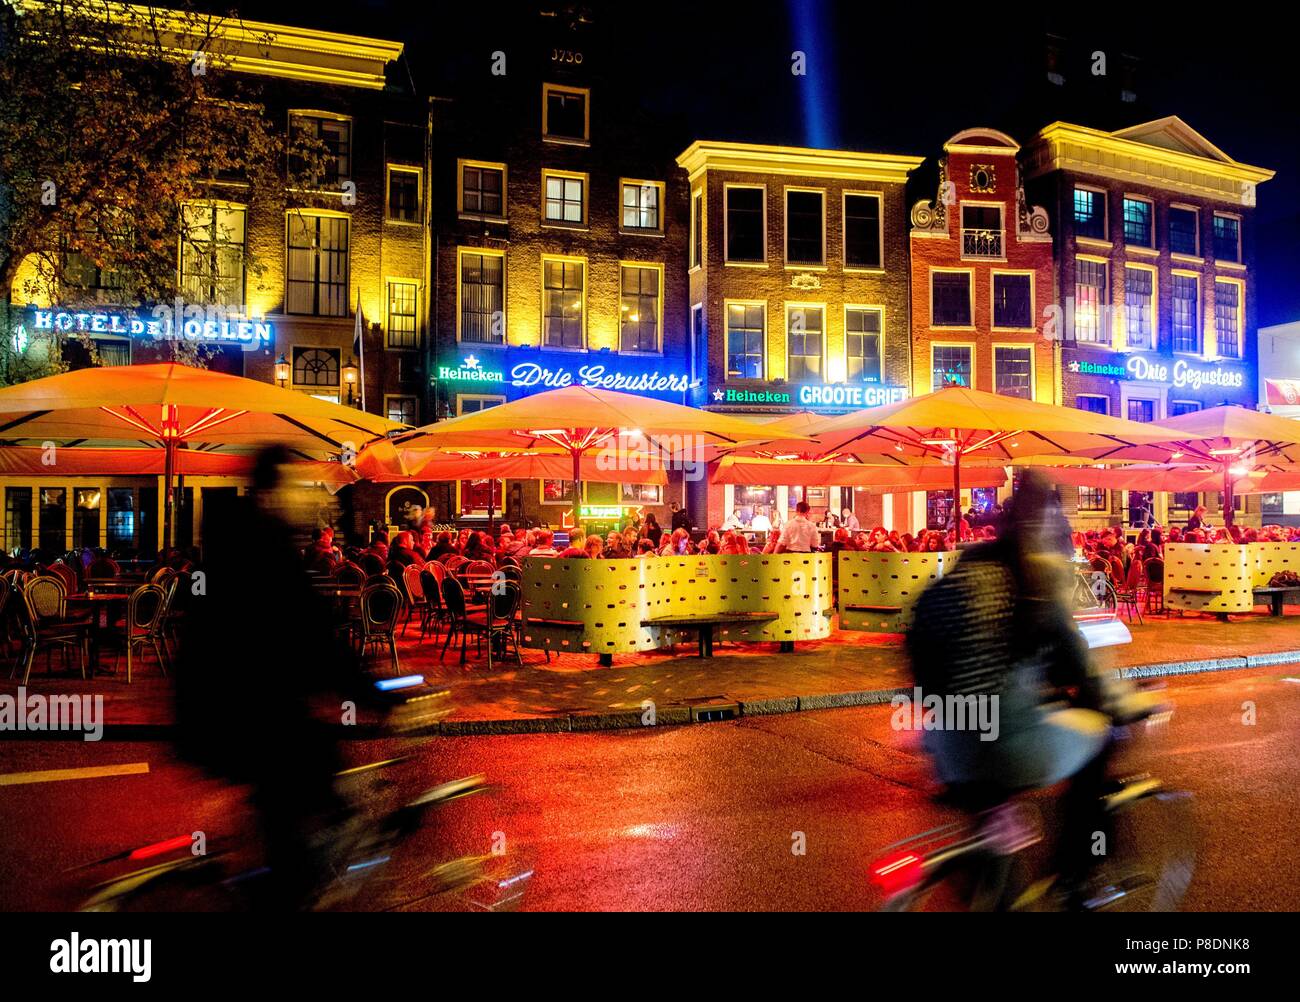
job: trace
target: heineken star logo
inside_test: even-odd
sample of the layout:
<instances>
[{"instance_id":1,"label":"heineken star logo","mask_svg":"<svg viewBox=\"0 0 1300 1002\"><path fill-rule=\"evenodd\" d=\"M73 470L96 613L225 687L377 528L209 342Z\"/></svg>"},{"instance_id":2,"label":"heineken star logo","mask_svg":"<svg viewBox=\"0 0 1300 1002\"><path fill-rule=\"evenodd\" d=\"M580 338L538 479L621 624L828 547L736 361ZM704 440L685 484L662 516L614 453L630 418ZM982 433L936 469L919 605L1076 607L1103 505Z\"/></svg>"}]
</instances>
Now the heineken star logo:
<instances>
[{"instance_id":1,"label":"heineken star logo","mask_svg":"<svg viewBox=\"0 0 1300 1002\"><path fill-rule=\"evenodd\" d=\"M1078 373L1080 370L1080 363L1077 361L1071 361L1068 365L1069 371L1073 373Z\"/></svg>"},{"instance_id":2,"label":"heineken star logo","mask_svg":"<svg viewBox=\"0 0 1300 1002\"><path fill-rule=\"evenodd\" d=\"M724 392L721 388L714 391L713 396L715 401L722 401L724 398Z\"/></svg>"},{"instance_id":3,"label":"heineken star logo","mask_svg":"<svg viewBox=\"0 0 1300 1002\"><path fill-rule=\"evenodd\" d=\"M471 355L464 360L465 367L469 369L477 369L479 366L479 361L475 356Z\"/></svg>"}]
</instances>

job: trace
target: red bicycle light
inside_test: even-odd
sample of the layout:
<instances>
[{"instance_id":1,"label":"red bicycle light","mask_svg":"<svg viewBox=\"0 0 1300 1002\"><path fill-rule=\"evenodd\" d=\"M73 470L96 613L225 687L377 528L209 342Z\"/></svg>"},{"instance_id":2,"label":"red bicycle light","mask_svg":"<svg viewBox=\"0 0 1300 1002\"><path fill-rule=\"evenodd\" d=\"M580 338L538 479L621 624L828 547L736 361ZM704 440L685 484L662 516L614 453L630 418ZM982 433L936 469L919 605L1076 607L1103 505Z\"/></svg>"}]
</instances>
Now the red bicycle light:
<instances>
[{"instance_id":1,"label":"red bicycle light","mask_svg":"<svg viewBox=\"0 0 1300 1002\"><path fill-rule=\"evenodd\" d=\"M192 836L183 835L136 849L130 853L128 858L132 860L142 860L166 853L179 848L192 845Z\"/></svg>"},{"instance_id":2,"label":"red bicycle light","mask_svg":"<svg viewBox=\"0 0 1300 1002\"><path fill-rule=\"evenodd\" d=\"M912 852L902 852L883 857L871 865L871 882L888 896L913 887L921 881L923 872L921 858Z\"/></svg>"}]
</instances>

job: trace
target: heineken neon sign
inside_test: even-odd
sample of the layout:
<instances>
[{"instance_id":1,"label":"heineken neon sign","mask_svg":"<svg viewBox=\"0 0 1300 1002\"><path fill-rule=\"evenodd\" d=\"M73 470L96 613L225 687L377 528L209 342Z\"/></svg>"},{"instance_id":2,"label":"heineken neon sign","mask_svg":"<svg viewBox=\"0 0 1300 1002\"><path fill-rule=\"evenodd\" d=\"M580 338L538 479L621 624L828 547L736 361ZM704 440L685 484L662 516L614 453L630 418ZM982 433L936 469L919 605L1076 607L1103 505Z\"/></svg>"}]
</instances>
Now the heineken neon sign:
<instances>
[{"instance_id":1,"label":"heineken neon sign","mask_svg":"<svg viewBox=\"0 0 1300 1002\"><path fill-rule=\"evenodd\" d=\"M464 359L460 367L440 366L438 370L438 378L442 380L466 382L504 382L504 373L498 370L490 370L482 368L480 360L471 355Z\"/></svg>"},{"instance_id":2,"label":"heineken neon sign","mask_svg":"<svg viewBox=\"0 0 1300 1002\"><path fill-rule=\"evenodd\" d=\"M1220 387L1238 389L1246 387L1244 370L1213 363L1201 364L1181 357L1171 362L1158 356L1130 355L1124 364L1071 361L1068 365L1069 372L1135 381L1163 383L1177 389L1189 389L1197 391L1205 387Z\"/></svg>"},{"instance_id":3,"label":"heineken neon sign","mask_svg":"<svg viewBox=\"0 0 1300 1002\"><path fill-rule=\"evenodd\" d=\"M881 384L839 384L808 384L796 385L788 389L771 389L753 390L730 387L721 387L714 390L712 395L714 403L795 406L816 410L822 408L859 409L897 402L906 398L907 392L904 387Z\"/></svg>"},{"instance_id":4,"label":"heineken neon sign","mask_svg":"<svg viewBox=\"0 0 1300 1002\"><path fill-rule=\"evenodd\" d=\"M214 343L240 344L246 348L267 347L273 340L274 332L272 324L240 317L206 316L202 307L195 307L194 312L198 315L182 320L179 329L173 328L171 306L158 307L153 316L144 316L131 312L52 310L32 310L31 327L33 331L147 337L157 340L187 340Z\"/></svg>"},{"instance_id":5,"label":"heineken neon sign","mask_svg":"<svg viewBox=\"0 0 1300 1002\"><path fill-rule=\"evenodd\" d=\"M499 383L523 390L560 388L575 385L634 393L657 394L681 394L700 385L701 381L681 372L657 369L629 371L605 362L584 362L575 366L556 361L553 365L531 360L514 363L508 370L498 362L485 365L483 360L472 354L463 358L459 365L442 365L437 368L437 379L449 382L476 383Z\"/></svg>"}]
</instances>

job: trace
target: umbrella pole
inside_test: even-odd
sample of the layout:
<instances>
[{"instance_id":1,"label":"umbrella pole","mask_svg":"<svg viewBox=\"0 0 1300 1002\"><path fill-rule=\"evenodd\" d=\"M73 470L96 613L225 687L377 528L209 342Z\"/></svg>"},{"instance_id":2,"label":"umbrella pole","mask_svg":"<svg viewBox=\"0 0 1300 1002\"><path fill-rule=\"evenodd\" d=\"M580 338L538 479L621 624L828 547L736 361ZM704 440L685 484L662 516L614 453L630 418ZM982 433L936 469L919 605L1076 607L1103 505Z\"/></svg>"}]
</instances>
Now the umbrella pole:
<instances>
[{"instance_id":1,"label":"umbrella pole","mask_svg":"<svg viewBox=\"0 0 1300 1002\"><path fill-rule=\"evenodd\" d=\"M164 493L164 518L162 548L164 552L171 548L174 514L174 506L173 483L175 472L175 458L176 442L174 436L165 436Z\"/></svg>"},{"instance_id":2,"label":"umbrella pole","mask_svg":"<svg viewBox=\"0 0 1300 1002\"><path fill-rule=\"evenodd\" d=\"M1224 505L1224 510L1223 514L1225 527L1233 527L1235 520L1233 489L1234 482L1232 476L1230 463L1224 462L1224 487L1223 491Z\"/></svg>"},{"instance_id":3,"label":"umbrella pole","mask_svg":"<svg viewBox=\"0 0 1300 1002\"><path fill-rule=\"evenodd\" d=\"M959 447L955 452L954 459L953 524L956 535L955 542L961 542L960 531L960 523L962 515L960 506L961 482L961 451Z\"/></svg>"},{"instance_id":4,"label":"umbrella pole","mask_svg":"<svg viewBox=\"0 0 1300 1002\"><path fill-rule=\"evenodd\" d=\"M573 515L573 527L577 527L580 523L581 476L581 453L576 449L572 451L573 473L573 496L574 500Z\"/></svg>"}]
</instances>

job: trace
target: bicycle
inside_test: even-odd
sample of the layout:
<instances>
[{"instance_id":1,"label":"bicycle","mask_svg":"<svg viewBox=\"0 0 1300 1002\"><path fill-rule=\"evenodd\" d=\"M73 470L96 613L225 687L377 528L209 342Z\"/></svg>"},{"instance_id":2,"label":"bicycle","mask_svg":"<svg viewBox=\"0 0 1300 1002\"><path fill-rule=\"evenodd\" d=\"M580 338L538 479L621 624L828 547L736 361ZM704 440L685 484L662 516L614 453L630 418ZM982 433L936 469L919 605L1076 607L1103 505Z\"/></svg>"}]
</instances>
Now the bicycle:
<instances>
[{"instance_id":1,"label":"bicycle","mask_svg":"<svg viewBox=\"0 0 1300 1002\"><path fill-rule=\"evenodd\" d=\"M871 866L871 882L886 896L881 911L959 910L982 911L1041 911L1075 907L1090 911L1175 911L1190 883L1195 861L1195 833L1189 792L1170 790L1146 773L1121 779L1102 799L1109 830L1108 850L1081 894L1067 897L1055 874L1027 883L1017 878L1031 848L1042 841L1041 825L1029 805L998 790L973 787L940 795L939 802L965 809L974 818L939 827L889 846ZM1137 726L1164 726L1172 710L1149 704L1113 721L1116 737L1124 738Z\"/></svg>"},{"instance_id":2,"label":"bicycle","mask_svg":"<svg viewBox=\"0 0 1300 1002\"><path fill-rule=\"evenodd\" d=\"M469 853L427 865L428 853L413 845L418 834L432 831L431 817L454 802L492 791L484 776L476 775L443 783L370 818L359 807L387 798L397 785L384 775L414 757L405 755L337 772L336 786L347 803L357 806L347 817L319 829L309 847L324 877L303 906L310 911L385 911L431 903L443 908L498 911L518 908L533 872L520 852ZM252 911L267 905L277 876L268 866L248 865L246 848L238 838L227 839L196 856L190 836L179 836L74 868L76 872L125 864L129 869L93 883L78 910L163 912L181 910ZM388 716L387 729L395 734L413 734L447 713L442 707L446 692L430 692L404 698ZM432 836L441 841L444 827L439 826Z\"/></svg>"}]
</instances>

